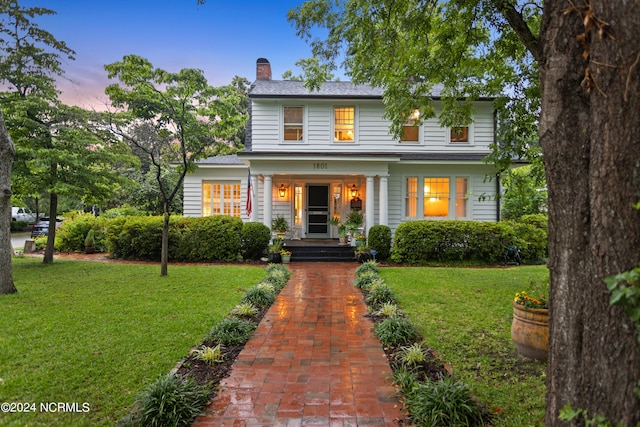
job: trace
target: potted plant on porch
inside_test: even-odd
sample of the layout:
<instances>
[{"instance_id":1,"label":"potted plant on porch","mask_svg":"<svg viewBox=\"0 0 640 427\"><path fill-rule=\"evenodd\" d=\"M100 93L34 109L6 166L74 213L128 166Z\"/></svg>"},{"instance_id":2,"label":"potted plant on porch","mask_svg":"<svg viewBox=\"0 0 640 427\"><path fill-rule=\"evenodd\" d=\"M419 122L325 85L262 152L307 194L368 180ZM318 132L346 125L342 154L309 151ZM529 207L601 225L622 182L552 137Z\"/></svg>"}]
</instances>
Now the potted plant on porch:
<instances>
[{"instance_id":1,"label":"potted plant on porch","mask_svg":"<svg viewBox=\"0 0 640 427\"><path fill-rule=\"evenodd\" d=\"M536 295L533 292L530 296L527 291L517 292L513 301L514 314L511 329L511 333L512 339L519 353L526 357L537 359L547 359L548 353L549 321L548 302L544 293Z\"/></svg>"},{"instance_id":2,"label":"potted plant on porch","mask_svg":"<svg viewBox=\"0 0 640 427\"><path fill-rule=\"evenodd\" d=\"M337 217L328 221L328 224L333 225L337 227L339 241L339 245L346 245L347 243L347 236L348 234L347 225L340 222L338 218Z\"/></svg>"},{"instance_id":3,"label":"potted plant on porch","mask_svg":"<svg viewBox=\"0 0 640 427\"><path fill-rule=\"evenodd\" d=\"M282 248L280 252L281 258L283 264L287 264L290 263L292 252L287 250L287 249Z\"/></svg>"},{"instance_id":4,"label":"potted plant on porch","mask_svg":"<svg viewBox=\"0 0 640 427\"><path fill-rule=\"evenodd\" d=\"M269 262L274 263L279 263L282 261L282 257L281 253L283 246L284 240L278 237L272 240L272 244L268 247Z\"/></svg>"},{"instance_id":5,"label":"potted plant on porch","mask_svg":"<svg viewBox=\"0 0 640 427\"><path fill-rule=\"evenodd\" d=\"M286 219L283 215L278 215L277 217L272 220L272 230L276 232L276 234L284 236L289 230L289 225Z\"/></svg>"}]
</instances>

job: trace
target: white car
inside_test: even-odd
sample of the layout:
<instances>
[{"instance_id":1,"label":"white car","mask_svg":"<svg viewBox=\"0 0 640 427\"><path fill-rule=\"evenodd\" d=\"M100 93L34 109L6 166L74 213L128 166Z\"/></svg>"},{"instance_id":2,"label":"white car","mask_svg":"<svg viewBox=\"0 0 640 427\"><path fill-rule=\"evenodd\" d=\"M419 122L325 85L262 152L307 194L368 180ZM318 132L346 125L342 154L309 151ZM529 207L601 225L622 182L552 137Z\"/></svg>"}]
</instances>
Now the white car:
<instances>
[{"instance_id":1,"label":"white car","mask_svg":"<svg viewBox=\"0 0 640 427\"><path fill-rule=\"evenodd\" d=\"M12 221L24 221L30 223L35 223L36 217L34 213L27 208L19 207L12 207Z\"/></svg>"}]
</instances>

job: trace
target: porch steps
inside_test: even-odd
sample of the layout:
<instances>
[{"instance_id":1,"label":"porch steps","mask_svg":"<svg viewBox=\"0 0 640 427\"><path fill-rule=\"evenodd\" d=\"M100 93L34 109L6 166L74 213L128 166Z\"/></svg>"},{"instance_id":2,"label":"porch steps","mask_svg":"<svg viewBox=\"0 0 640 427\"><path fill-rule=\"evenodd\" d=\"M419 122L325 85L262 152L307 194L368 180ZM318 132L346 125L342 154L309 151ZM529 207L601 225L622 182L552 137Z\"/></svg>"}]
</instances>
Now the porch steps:
<instances>
[{"instance_id":1,"label":"porch steps","mask_svg":"<svg viewBox=\"0 0 640 427\"><path fill-rule=\"evenodd\" d=\"M350 246L338 246L337 243L334 245L315 245L309 244L302 246L298 246L288 245L287 249L289 249L292 253L291 258L291 262L355 262L356 260L354 256L354 248Z\"/></svg>"}]
</instances>

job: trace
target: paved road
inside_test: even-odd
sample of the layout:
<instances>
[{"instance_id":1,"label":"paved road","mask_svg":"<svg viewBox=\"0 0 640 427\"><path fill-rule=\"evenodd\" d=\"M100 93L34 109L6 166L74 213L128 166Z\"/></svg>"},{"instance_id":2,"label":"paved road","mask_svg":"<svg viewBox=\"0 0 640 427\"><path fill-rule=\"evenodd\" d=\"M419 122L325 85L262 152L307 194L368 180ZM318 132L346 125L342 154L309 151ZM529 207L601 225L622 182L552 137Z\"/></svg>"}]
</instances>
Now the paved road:
<instances>
[{"instance_id":1,"label":"paved road","mask_svg":"<svg viewBox=\"0 0 640 427\"><path fill-rule=\"evenodd\" d=\"M20 233L12 233L11 238L11 242L14 249L14 250L23 248L25 243L25 240L30 239L30 233L28 232L24 232Z\"/></svg>"}]
</instances>

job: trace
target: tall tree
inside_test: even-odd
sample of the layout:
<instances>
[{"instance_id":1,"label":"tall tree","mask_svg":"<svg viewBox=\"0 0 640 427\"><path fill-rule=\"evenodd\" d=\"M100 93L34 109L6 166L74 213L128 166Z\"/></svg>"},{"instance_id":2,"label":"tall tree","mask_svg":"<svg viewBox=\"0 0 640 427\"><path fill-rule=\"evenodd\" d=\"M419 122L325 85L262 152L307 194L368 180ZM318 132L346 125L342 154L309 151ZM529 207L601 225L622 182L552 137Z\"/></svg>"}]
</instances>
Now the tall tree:
<instances>
[{"instance_id":1,"label":"tall tree","mask_svg":"<svg viewBox=\"0 0 640 427\"><path fill-rule=\"evenodd\" d=\"M236 150L230 139L238 135L238 130L245 125L247 117L241 110L241 95L239 90L231 85L218 88L210 87L201 71L194 69L184 69L174 74L153 66L149 61L139 56L130 55L124 57L122 61L104 66L110 78L118 78L122 84L112 84L105 90L113 106L122 110L112 116L112 131L133 146L145 153L151 162L162 199L163 225L161 252L161 276L168 274L168 257L170 204L182 186L186 173L194 168L194 161L206 156L230 153ZM163 178L169 163L173 163L179 174L178 179L170 185Z\"/></svg>"},{"instance_id":2,"label":"tall tree","mask_svg":"<svg viewBox=\"0 0 640 427\"><path fill-rule=\"evenodd\" d=\"M3 12L2 42L4 61L0 67L0 79L8 85L7 91L0 94L0 101L4 110L8 128L16 145L16 157L13 170L14 190L25 195L47 192L49 196L49 236L44 257L44 263L51 263L53 258L59 195L79 195L89 204L106 199L123 178L112 172L112 166L118 162L129 162L127 151L128 147L114 139L111 133L105 131L99 114L64 105L59 102L54 77L62 74L61 63L62 55L72 59L73 51L46 31L38 27L31 19L37 16L55 14L51 10L40 8L21 8L17 1L4 1L0 3Z\"/></svg>"},{"instance_id":3,"label":"tall tree","mask_svg":"<svg viewBox=\"0 0 640 427\"><path fill-rule=\"evenodd\" d=\"M0 294L9 294L17 292L13 280L12 272L11 249L11 233L10 229L11 223L11 196L12 192L10 182L11 169L14 156L15 156L15 148L5 126L4 119L0 111Z\"/></svg>"},{"instance_id":4,"label":"tall tree","mask_svg":"<svg viewBox=\"0 0 640 427\"><path fill-rule=\"evenodd\" d=\"M525 153L538 124L548 186L551 293L550 298L550 355L548 363L546 426L567 425L557 417L564 405L582 409L591 417L599 414L615 422L635 426L640 420L640 347L630 320L622 309L608 305L610 295L603 278L636 267L640 253L640 213L631 207L640 199L640 89L640 57L637 41L640 37L640 5L630 1L560 0L533 1L515 0L380 0L309 0L289 13L300 35L310 40L313 54L322 59L329 70L335 68L340 57L353 82L383 86L388 116L393 119L396 134L411 108L421 107L424 117L434 112L428 93L437 83L442 90L442 109L439 115L442 125L462 124L470 119L473 99L484 94L505 93L501 114L508 126L496 148L503 154L496 157L503 165L516 153ZM311 38L320 26L324 38ZM585 421L574 419L571 425L582 425Z\"/></svg>"}]
</instances>

